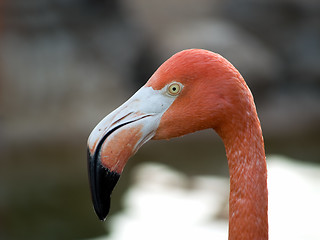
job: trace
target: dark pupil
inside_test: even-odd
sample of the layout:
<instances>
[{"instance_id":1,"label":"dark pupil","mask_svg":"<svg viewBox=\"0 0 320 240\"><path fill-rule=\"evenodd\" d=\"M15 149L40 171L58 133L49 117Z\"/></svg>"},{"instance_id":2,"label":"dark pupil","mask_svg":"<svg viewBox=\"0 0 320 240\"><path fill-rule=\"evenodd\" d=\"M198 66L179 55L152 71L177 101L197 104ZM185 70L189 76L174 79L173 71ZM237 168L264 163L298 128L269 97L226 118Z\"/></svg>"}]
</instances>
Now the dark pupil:
<instances>
[{"instance_id":1,"label":"dark pupil","mask_svg":"<svg viewBox=\"0 0 320 240\"><path fill-rule=\"evenodd\" d=\"M175 92L176 91L176 87L174 87L171 89Z\"/></svg>"}]
</instances>

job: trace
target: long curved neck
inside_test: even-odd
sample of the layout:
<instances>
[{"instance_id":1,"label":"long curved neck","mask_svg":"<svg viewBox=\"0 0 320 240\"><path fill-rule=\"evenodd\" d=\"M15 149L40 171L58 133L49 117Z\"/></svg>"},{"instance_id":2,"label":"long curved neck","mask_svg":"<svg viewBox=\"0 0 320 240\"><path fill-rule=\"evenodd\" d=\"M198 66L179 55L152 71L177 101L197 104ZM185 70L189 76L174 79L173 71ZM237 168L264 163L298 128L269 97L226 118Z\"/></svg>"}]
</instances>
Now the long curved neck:
<instances>
[{"instance_id":1,"label":"long curved neck","mask_svg":"<svg viewBox=\"0 0 320 240\"><path fill-rule=\"evenodd\" d=\"M251 240L255 239L264 240L268 239L268 202L267 179L267 171L262 133L259 121L255 111L252 117L241 122L234 123L222 132L219 133L223 140L225 145L228 161L230 177L229 219L229 240Z\"/></svg>"}]
</instances>

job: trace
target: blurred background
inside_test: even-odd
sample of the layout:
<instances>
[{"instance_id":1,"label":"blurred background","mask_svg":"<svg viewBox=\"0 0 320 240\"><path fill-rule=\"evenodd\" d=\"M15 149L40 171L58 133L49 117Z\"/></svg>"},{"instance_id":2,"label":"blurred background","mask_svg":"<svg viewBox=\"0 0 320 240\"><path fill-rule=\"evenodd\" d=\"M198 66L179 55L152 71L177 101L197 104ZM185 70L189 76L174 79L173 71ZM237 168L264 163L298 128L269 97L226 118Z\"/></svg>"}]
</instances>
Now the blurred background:
<instances>
[{"instance_id":1,"label":"blurred background","mask_svg":"<svg viewBox=\"0 0 320 240\"><path fill-rule=\"evenodd\" d=\"M162 0L1 0L0 5L0 149L1 156L0 179L0 239L83 239L104 235L109 231L108 224L101 223L93 212L87 179L86 140L93 127L107 114L122 103L144 84L160 64L176 52L188 48L204 48L221 54L234 64L246 80L254 95L264 134L267 154L279 154L304 162L320 163L320 2L316 0L225 0ZM150 161L163 163L182 171L188 175L213 174L228 176L228 169L223 145L220 139L209 130L170 141L148 142L129 163L113 195L111 215L122 209L121 198L131 180L131 168L141 163Z\"/></svg>"}]
</instances>

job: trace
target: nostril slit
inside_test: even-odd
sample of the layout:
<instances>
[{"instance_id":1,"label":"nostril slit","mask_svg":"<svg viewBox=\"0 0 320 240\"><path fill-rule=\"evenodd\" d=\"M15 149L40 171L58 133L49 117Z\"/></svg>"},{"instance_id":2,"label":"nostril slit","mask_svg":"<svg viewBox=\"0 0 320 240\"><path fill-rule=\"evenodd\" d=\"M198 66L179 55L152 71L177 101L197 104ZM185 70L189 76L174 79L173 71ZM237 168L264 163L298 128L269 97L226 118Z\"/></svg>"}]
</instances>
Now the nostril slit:
<instances>
[{"instance_id":1,"label":"nostril slit","mask_svg":"<svg viewBox=\"0 0 320 240\"><path fill-rule=\"evenodd\" d=\"M108 128L110 128L115 125L117 124L124 119L130 115L134 113L133 112L129 112L129 113L123 116L114 122L113 122L111 126L110 124L110 127Z\"/></svg>"}]
</instances>

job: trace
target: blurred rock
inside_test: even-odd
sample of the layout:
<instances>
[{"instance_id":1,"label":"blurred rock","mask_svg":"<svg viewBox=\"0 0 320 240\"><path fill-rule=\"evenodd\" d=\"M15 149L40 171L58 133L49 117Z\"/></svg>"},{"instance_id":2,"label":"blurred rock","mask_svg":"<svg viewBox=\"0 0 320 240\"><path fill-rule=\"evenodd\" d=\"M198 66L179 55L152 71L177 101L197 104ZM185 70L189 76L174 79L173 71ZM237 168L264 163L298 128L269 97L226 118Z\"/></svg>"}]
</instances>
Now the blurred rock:
<instances>
[{"instance_id":1,"label":"blurred rock","mask_svg":"<svg viewBox=\"0 0 320 240\"><path fill-rule=\"evenodd\" d=\"M290 78L290 81L298 81L302 84L306 81L319 82L320 78L318 63L320 62L320 2L311 0L309 1L289 1L285 0L279 1L275 0L269 1L264 0L260 1L242 0L238 1L228 0L224 7L224 16L235 22L240 26L248 30L253 34L264 40L284 61L285 64L286 76Z\"/></svg>"},{"instance_id":2,"label":"blurred rock","mask_svg":"<svg viewBox=\"0 0 320 240\"><path fill-rule=\"evenodd\" d=\"M2 38L3 48L0 54L3 60L3 76L9 80L4 83L4 101L2 105L5 112L5 133L14 138L24 139L24 134L28 138L44 135L40 138L52 137L58 132L63 132L67 129L73 131L88 125L98 115L102 116L111 110L113 105L124 100L126 95L125 81L118 74L108 67L101 67L88 59L78 58L76 43L65 35L53 36L30 40L22 39L13 36ZM97 118L94 122L100 121Z\"/></svg>"},{"instance_id":3,"label":"blurred rock","mask_svg":"<svg viewBox=\"0 0 320 240\"><path fill-rule=\"evenodd\" d=\"M182 24L187 22L191 22L196 19L210 18L214 15L217 16L221 13L221 9L223 6L223 2L216 0L200 0L196 1L192 0L186 0L182 2L179 0L166 0L162 1L152 0L122 0L121 2L125 13L125 17L136 23L137 25L141 26L143 30L155 40L163 34L172 24Z\"/></svg>"},{"instance_id":4,"label":"blurred rock","mask_svg":"<svg viewBox=\"0 0 320 240\"><path fill-rule=\"evenodd\" d=\"M1 38L0 55L1 60L3 97L2 106L6 114L3 119L4 133L14 139L19 135L19 139L24 135L28 139L43 136L49 138L60 132L63 136L67 131L88 132L108 112L128 98L133 92L147 80L160 64L176 52L188 48L205 48L221 54L236 66L245 78L254 94L259 112L263 118L267 120L265 134L291 132L301 133L312 130L320 131L319 127L313 123L318 121L318 112L312 108L318 105L320 71L318 66L320 53L320 40L318 4L314 2L266 1L255 2L246 0L236 1L185 1L182 8L181 1L147 1L143 0L125 1L56 1L50 0L42 1L34 0L27 4L20 1L11 1L5 12L6 26ZM284 123L288 116L299 116L303 111L304 121L296 121L295 125ZM305 105L311 98L315 101L312 105ZM283 94L288 101L279 100ZM60 127L57 121L64 122ZM301 97L295 98L296 92ZM277 131L280 126L284 131Z\"/></svg>"},{"instance_id":5,"label":"blurred rock","mask_svg":"<svg viewBox=\"0 0 320 240\"><path fill-rule=\"evenodd\" d=\"M316 91L301 89L295 89L295 88L290 91L284 92L275 92L265 100L261 107L261 111L258 110L263 129L266 136L278 138L279 137L293 137L310 135L311 136L316 136L319 132L320 110L320 95Z\"/></svg>"},{"instance_id":6,"label":"blurred rock","mask_svg":"<svg viewBox=\"0 0 320 240\"><path fill-rule=\"evenodd\" d=\"M278 57L259 40L234 24L229 22L218 20L209 20L207 21L195 21L189 24L175 25L167 28L167 31L163 33L162 38L157 39L158 47L155 49L159 58L164 60L176 52L189 48L201 48L210 50L218 53L226 58L242 73L249 85L255 88L260 85L264 86L281 78L282 62Z\"/></svg>"},{"instance_id":7,"label":"blurred rock","mask_svg":"<svg viewBox=\"0 0 320 240\"><path fill-rule=\"evenodd\" d=\"M8 141L20 141L36 139L58 139L64 135L72 137L73 134L89 134L91 128L107 113L127 98L135 86L130 81L132 63L139 48L138 41L138 36L128 22L122 21L116 5L108 4L104 1L82 1L78 4L74 1L34 1L27 5L20 1L13 1L8 4L6 15L6 28L1 37L0 58L3 81L2 85L3 97L2 108L5 112L4 123L5 128L3 132Z\"/></svg>"},{"instance_id":8,"label":"blurred rock","mask_svg":"<svg viewBox=\"0 0 320 240\"><path fill-rule=\"evenodd\" d=\"M310 84L314 84L314 86L318 88L320 95L320 69L319 65L320 61L320 16L318 21L307 21L297 27L297 31L293 37L292 35L292 41L288 42L288 47L284 49L286 49L286 56L288 56L289 62L290 77L298 82ZM320 12L320 6L319 8L319 14Z\"/></svg>"}]
</instances>

